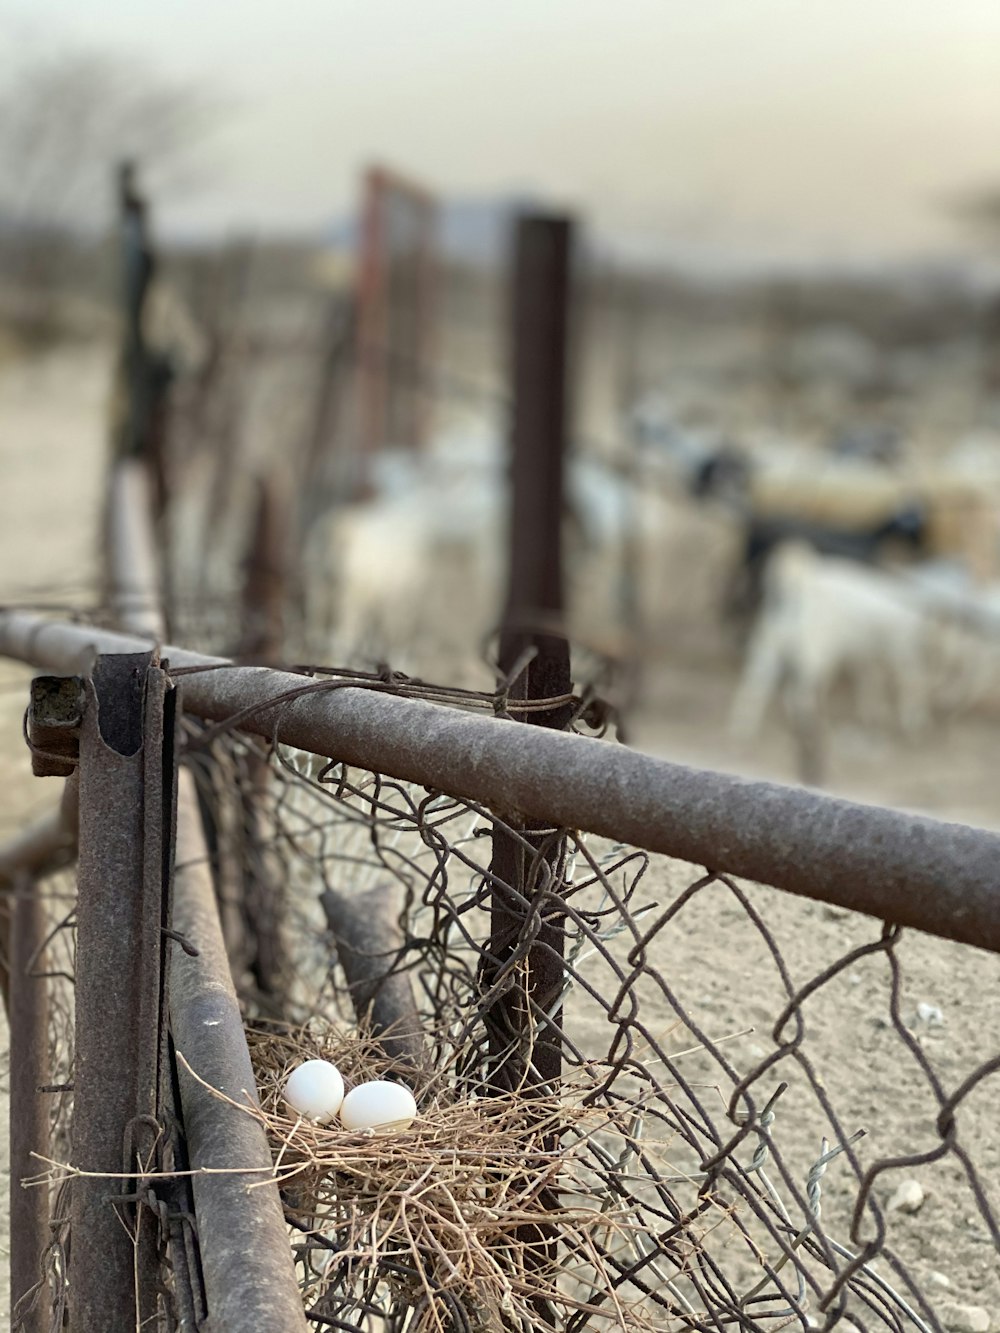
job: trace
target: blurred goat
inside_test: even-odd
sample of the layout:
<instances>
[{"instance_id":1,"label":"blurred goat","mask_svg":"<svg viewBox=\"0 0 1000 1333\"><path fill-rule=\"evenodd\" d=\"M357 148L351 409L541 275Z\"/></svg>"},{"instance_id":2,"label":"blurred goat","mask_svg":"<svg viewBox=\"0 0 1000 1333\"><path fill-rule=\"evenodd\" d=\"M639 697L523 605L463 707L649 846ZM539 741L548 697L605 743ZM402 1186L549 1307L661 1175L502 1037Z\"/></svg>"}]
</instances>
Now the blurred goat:
<instances>
[{"instance_id":1,"label":"blurred goat","mask_svg":"<svg viewBox=\"0 0 1000 1333\"><path fill-rule=\"evenodd\" d=\"M819 553L865 564L875 564L895 547L913 554L919 552L926 542L927 526L925 511L921 504L914 502L903 505L872 526L852 528L838 527L791 515L768 515L748 514L746 521L741 560L731 579L726 610L733 615L752 613L760 603L765 569L771 556L783 543L795 543L808 546Z\"/></svg>"},{"instance_id":2,"label":"blurred goat","mask_svg":"<svg viewBox=\"0 0 1000 1333\"><path fill-rule=\"evenodd\" d=\"M769 706L780 697L785 704L798 743L802 781L814 783L821 781L821 736L833 686L845 674L852 681L860 714L867 724L876 725L894 710L901 731L911 739L922 733L930 718L930 684L927 659L931 621L922 608L892 576L843 559L824 556L802 540L780 544L769 559L764 579L764 601L750 640L745 666L732 708L731 725L734 734L748 740L760 732Z\"/></svg>"},{"instance_id":3,"label":"blurred goat","mask_svg":"<svg viewBox=\"0 0 1000 1333\"><path fill-rule=\"evenodd\" d=\"M752 466L749 454L733 443L718 429L681 426L668 400L662 393L650 392L637 399L627 414L627 427L634 444L647 463L655 461L661 464L674 485L680 484L686 493L699 500L715 499L730 505L742 505L746 499Z\"/></svg>"}]
</instances>

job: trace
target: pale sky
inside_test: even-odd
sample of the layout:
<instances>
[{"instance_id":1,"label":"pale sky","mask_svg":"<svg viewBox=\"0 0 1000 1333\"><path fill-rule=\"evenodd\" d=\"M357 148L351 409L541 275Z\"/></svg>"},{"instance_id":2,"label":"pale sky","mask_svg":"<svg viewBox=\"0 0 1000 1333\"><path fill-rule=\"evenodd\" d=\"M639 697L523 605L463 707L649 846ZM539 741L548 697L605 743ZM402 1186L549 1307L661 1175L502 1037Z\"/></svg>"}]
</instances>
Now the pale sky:
<instances>
[{"instance_id":1,"label":"pale sky","mask_svg":"<svg viewBox=\"0 0 1000 1333\"><path fill-rule=\"evenodd\" d=\"M140 58L152 72L221 92L227 106L204 149L202 180L189 197L160 201L160 217L173 228L311 227L349 207L358 167L379 157L442 190L467 195L498 191L534 192L584 209L604 230L684 245L831 258L955 250L964 236L946 214L950 197L1000 179L1000 0L172 0L41 0L30 8L0 1L0 19L19 20L60 41Z\"/></svg>"}]
</instances>

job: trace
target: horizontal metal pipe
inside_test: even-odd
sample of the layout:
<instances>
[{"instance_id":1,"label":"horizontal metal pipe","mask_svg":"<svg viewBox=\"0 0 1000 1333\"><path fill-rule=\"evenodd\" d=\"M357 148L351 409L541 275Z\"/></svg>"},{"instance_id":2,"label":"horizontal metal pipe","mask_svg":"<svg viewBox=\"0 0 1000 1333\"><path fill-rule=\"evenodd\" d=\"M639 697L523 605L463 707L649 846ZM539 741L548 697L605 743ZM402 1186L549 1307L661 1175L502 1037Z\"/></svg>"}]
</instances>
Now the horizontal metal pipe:
<instances>
[{"instance_id":1,"label":"horizontal metal pipe","mask_svg":"<svg viewBox=\"0 0 1000 1333\"><path fill-rule=\"evenodd\" d=\"M681 766L618 745L465 713L442 706L355 688L322 689L274 706L280 696L309 684L300 676L262 668L232 668L189 675L184 682L185 708L219 722L250 706L260 709L243 728L340 761L487 804L501 815L584 830L945 937L1000 952L1000 834L839 799L821 793ZM55 671L68 670L94 652L136 651L136 639L17 612L0 613L0 653ZM221 661L172 647L163 651L173 667L217 667Z\"/></svg>"},{"instance_id":2,"label":"horizontal metal pipe","mask_svg":"<svg viewBox=\"0 0 1000 1333\"><path fill-rule=\"evenodd\" d=\"M156 1114L160 1018L163 868L160 803L149 788L149 770L161 768L167 679L159 669L148 670L149 652L100 660L88 682L80 737L79 862L77 875L74 1070L72 1164L85 1173L72 1181L70 1196L71 1236L69 1279L72 1327L82 1333L99 1333L119 1325L139 1327L154 1319L157 1308L155 1235L147 1211L138 1210L135 1227L125 1224L114 1199L126 1192L114 1173L135 1169L153 1141L140 1127Z\"/></svg>"}]
</instances>

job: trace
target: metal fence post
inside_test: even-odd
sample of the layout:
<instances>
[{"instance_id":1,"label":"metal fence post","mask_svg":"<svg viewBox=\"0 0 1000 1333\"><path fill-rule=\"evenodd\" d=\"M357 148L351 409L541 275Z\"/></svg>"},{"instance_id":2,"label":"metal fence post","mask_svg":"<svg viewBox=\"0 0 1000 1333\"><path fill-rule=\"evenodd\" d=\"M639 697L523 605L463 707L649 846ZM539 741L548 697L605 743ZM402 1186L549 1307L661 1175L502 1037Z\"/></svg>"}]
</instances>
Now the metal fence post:
<instances>
[{"instance_id":1,"label":"metal fence post","mask_svg":"<svg viewBox=\"0 0 1000 1333\"><path fill-rule=\"evenodd\" d=\"M225 852L220 848L220 876L228 870L239 889L244 952L261 1001L277 1018L282 1016L289 974L282 925L287 903L283 874L275 859L268 834L267 794L272 775L266 757L249 753L242 762L240 787L236 795L241 834L237 839L238 865L224 867ZM258 481L258 502L244 566L242 639L238 653L240 661L265 663L280 660L284 652L286 615L291 568L291 500L276 471Z\"/></svg>"},{"instance_id":2,"label":"metal fence post","mask_svg":"<svg viewBox=\"0 0 1000 1333\"><path fill-rule=\"evenodd\" d=\"M243 566L241 639L236 655L245 663L267 663L279 661L284 651L289 586L291 582L292 510L289 494L278 471L257 477L255 510Z\"/></svg>"},{"instance_id":3,"label":"metal fence post","mask_svg":"<svg viewBox=\"0 0 1000 1333\"><path fill-rule=\"evenodd\" d=\"M368 494L372 483L371 470L376 453L387 445L420 448L428 425L425 376L432 307L435 217L432 197L419 185L381 167L371 167L365 174L358 256L356 341L358 458L354 490L360 498ZM399 209L407 210L408 217L401 223Z\"/></svg>"},{"instance_id":4,"label":"metal fence post","mask_svg":"<svg viewBox=\"0 0 1000 1333\"><path fill-rule=\"evenodd\" d=\"M572 230L570 219L541 216L522 217L517 228L513 278L512 345L513 415L511 438L512 497L510 512L508 589L505 622L509 627L528 618L560 616L564 608L563 566L561 537L567 421L570 277Z\"/></svg>"},{"instance_id":5,"label":"metal fence post","mask_svg":"<svg viewBox=\"0 0 1000 1333\"><path fill-rule=\"evenodd\" d=\"M517 701L566 697L571 691L569 651L565 638L543 627L562 615L564 601L561 538L566 417L571 230L568 219L533 216L521 218L517 231L513 283L513 348L514 417L512 422L508 592L500 639L500 668L512 682L508 697L515 716ZM525 985L509 989L488 1016L494 1079L513 1087L523 1080L523 1041L535 1010L534 1045L530 1061L536 1082L548 1083L558 1078L561 1066L558 1015L552 1012L562 986L563 924L549 896L535 939L528 946ZM490 969L501 974L519 954L530 901L558 880L561 847L540 831L525 829L521 838L496 827L494 834ZM568 721L569 709L565 704L521 715L537 725L562 729Z\"/></svg>"},{"instance_id":6,"label":"metal fence post","mask_svg":"<svg viewBox=\"0 0 1000 1333\"><path fill-rule=\"evenodd\" d=\"M137 1183L112 1176L154 1169L159 1143L160 1080L165 1038L164 951L174 784L173 756L174 694L168 678L148 652L99 658L87 688L80 738L80 846L78 887L73 1142L73 1166L88 1174L73 1178L71 1202L70 1298L74 1333L103 1333L112 1328L143 1326L157 1316L158 1256L153 1214L126 1201Z\"/></svg>"},{"instance_id":7,"label":"metal fence post","mask_svg":"<svg viewBox=\"0 0 1000 1333\"><path fill-rule=\"evenodd\" d=\"M518 223L513 280L512 359L514 410L512 425L508 588L500 639L499 668L509 682L508 709L517 718L519 701L568 698L572 688L568 642L551 628L564 612L562 541L571 247L572 228L568 219L529 215ZM551 831L521 824L511 831L497 823L493 832L491 934L483 982L492 987L508 972L524 968L501 993L486 1015L492 1079L500 1088L518 1088L530 1097L532 1088L555 1087L561 1072L561 1000L565 925L559 902L565 852L564 839ZM520 714L520 720L559 730L568 724L571 708L565 703ZM531 1226L522 1238L542 1264L554 1261L556 1235ZM540 1198L551 1208L559 1206L554 1191L546 1187ZM551 1323L552 1314L545 1301L538 1300L538 1316Z\"/></svg>"}]
</instances>

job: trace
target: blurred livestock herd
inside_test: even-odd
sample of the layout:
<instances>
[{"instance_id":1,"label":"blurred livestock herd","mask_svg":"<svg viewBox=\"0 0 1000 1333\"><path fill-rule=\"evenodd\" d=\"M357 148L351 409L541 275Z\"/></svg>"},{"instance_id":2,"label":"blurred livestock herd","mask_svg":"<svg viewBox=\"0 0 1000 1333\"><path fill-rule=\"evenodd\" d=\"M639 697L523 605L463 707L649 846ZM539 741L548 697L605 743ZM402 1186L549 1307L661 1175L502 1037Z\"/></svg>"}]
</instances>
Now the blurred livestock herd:
<instances>
[{"instance_id":1,"label":"blurred livestock herd","mask_svg":"<svg viewBox=\"0 0 1000 1333\"><path fill-rule=\"evenodd\" d=\"M730 725L737 737L753 739L773 711L796 735L802 779L820 781L824 737L834 703L864 725L918 741L943 715L984 705L1000 683L1000 436L984 430L965 437L930 466L909 456L900 437L886 428L865 427L836 434L826 451L763 435L737 444L706 434L693 437L676 426L665 400L653 395L636 405L632 428L642 450L674 473L691 496L726 507L740 533L722 612L745 627L742 673L733 700Z\"/></svg>"},{"instance_id":2,"label":"blurred livestock herd","mask_svg":"<svg viewBox=\"0 0 1000 1333\"><path fill-rule=\"evenodd\" d=\"M592 642L622 646L624 607L633 607L627 646L640 652L654 644L656 603L687 595L740 646L743 662L730 717L733 734L751 739L772 717L790 728L797 741L803 779L820 780L822 737L833 711L900 737L918 739L946 714L983 705L1000 682L1000 438L984 432L964 439L934 466L918 465L889 431L870 427L841 433L827 450L759 434L734 443L712 432L680 427L662 396L650 395L635 404L626 423L628 464L579 452L568 464L565 526L572 626L584 626ZM503 453L497 432L469 426L440 434L423 455L388 451L376 462L373 499L335 508L313 530L306 548L308 623L329 625L328 650L336 660L386 658L406 668L408 647L452 629L470 646L496 622L502 594L506 533ZM698 578L698 564L711 565L718 577Z\"/></svg>"},{"instance_id":3,"label":"blurred livestock herd","mask_svg":"<svg viewBox=\"0 0 1000 1333\"><path fill-rule=\"evenodd\" d=\"M838 715L903 739L918 739L945 716L986 706L1000 693L1000 434L981 429L934 455L917 457L897 431L872 424L841 429L824 445L748 428L736 438L685 422L665 395L651 391L630 404L614 448L572 450L567 467L564 528L571 632L610 654L647 656L679 645L678 623L714 625L717 643L738 648L742 665L731 695L730 731L751 740L772 720L789 728L797 742L802 778L819 781L823 736ZM439 651L432 670L447 680L458 655L483 645L500 617L508 541L504 426L474 414L439 430L422 451L386 449L372 460L368 498L321 505L299 536L301 622L315 660L427 670L429 644ZM205 543L183 541L193 566L181 583L203 587ZM210 532L219 525L203 488L198 528Z\"/></svg>"}]
</instances>

